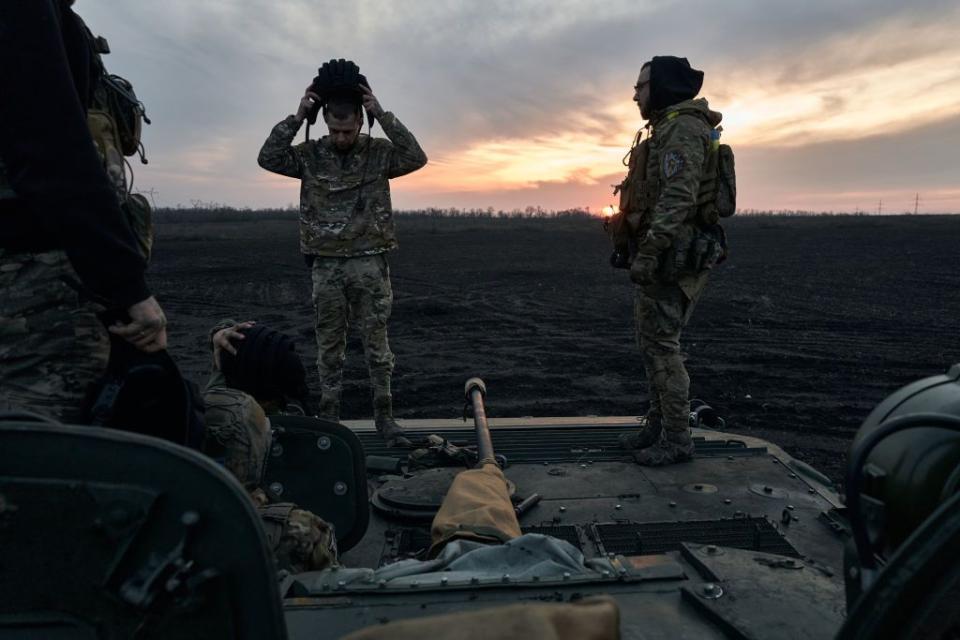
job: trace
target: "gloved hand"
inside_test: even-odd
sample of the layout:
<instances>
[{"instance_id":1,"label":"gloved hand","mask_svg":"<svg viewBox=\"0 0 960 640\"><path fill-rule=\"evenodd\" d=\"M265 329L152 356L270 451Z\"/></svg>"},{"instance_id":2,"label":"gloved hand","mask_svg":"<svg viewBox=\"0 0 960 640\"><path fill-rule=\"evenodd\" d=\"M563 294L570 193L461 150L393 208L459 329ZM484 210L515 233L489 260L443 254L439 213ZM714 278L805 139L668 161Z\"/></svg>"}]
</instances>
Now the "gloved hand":
<instances>
[{"instance_id":1,"label":"gloved hand","mask_svg":"<svg viewBox=\"0 0 960 640\"><path fill-rule=\"evenodd\" d=\"M655 282L658 265L658 260L656 256L638 253L630 267L630 277L633 282L639 285L648 285Z\"/></svg>"}]
</instances>

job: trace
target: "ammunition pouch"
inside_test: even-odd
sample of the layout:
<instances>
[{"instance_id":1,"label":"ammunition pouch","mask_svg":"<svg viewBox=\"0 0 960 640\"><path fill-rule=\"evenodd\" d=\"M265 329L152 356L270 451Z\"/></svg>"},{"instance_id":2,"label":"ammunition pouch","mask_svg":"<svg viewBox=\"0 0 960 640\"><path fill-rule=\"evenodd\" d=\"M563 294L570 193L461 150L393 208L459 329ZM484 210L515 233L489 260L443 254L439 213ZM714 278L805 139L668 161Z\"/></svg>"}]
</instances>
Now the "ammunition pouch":
<instances>
[{"instance_id":1,"label":"ammunition pouch","mask_svg":"<svg viewBox=\"0 0 960 640\"><path fill-rule=\"evenodd\" d=\"M616 188L614 193L620 194L619 211L605 224L615 249L610 257L610 264L615 268L629 268L637 251L637 246L644 218L648 217L656 203L658 188L657 179L646 180L646 164L649 152L649 140L647 139L634 146L630 153L629 171L626 177Z\"/></svg>"},{"instance_id":2,"label":"ammunition pouch","mask_svg":"<svg viewBox=\"0 0 960 640\"><path fill-rule=\"evenodd\" d=\"M729 145L717 144L710 152L704 172L704 176L698 192L695 222L702 227L710 227L717 224L721 218L730 217L736 213L736 184L734 158L733 151Z\"/></svg>"},{"instance_id":3,"label":"ammunition pouch","mask_svg":"<svg viewBox=\"0 0 960 640\"><path fill-rule=\"evenodd\" d=\"M604 225L614 247L614 250L610 257L610 264L615 268L629 268L637 249L637 224L639 220L638 215L621 210L610 218Z\"/></svg>"},{"instance_id":4,"label":"ammunition pouch","mask_svg":"<svg viewBox=\"0 0 960 640\"><path fill-rule=\"evenodd\" d=\"M707 228L687 226L679 233L670 247L659 255L658 271L661 282L674 283L685 277L696 276L711 269L726 258L726 243L724 231L718 224Z\"/></svg>"},{"instance_id":5,"label":"ammunition pouch","mask_svg":"<svg viewBox=\"0 0 960 640\"><path fill-rule=\"evenodd\" d=\"M145 108L136 96L130 82L119 76L111 74L105 74L102 78L96 96L97 106L110 113L115 122L118 136L119 149L124 156L131 156L139 153L144 161L141 139L142 126L144 122L151 123L145 114Z\"/></svg>"},{"instance_id":6,"label":"ammunition pouch","mask_svg":"<svg viewBox=\"0 0 960 640\"><path fill-rule=\"evenodd\" d=\"M121 144L116 121L111 113L105 110L92 108L88 111L87 118L88 126L96 148L99 154L109 180L121 202L126 198L128 191L125 161L120 149Z\"/></svg>"}]
</instances>

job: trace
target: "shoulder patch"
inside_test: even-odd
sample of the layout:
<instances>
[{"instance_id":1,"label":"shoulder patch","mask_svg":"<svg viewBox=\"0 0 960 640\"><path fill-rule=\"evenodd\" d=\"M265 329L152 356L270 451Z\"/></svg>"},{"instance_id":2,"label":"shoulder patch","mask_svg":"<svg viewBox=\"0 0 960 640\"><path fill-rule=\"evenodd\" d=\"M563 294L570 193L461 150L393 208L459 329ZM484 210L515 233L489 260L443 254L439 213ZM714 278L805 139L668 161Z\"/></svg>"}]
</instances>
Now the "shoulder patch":
<instances>
[{"instance_id":1,"label":"shoulder patch","mask_svg":"<svg viewBox=\"0 0 960 640\"><path fill-rule=\"evenodd\" d=\"M662 171L664 178L669 179L679 174L683 171L686 164L686 159L681 151L675 149L664 152L662 163Z\"/></svg>"}]
</instances>

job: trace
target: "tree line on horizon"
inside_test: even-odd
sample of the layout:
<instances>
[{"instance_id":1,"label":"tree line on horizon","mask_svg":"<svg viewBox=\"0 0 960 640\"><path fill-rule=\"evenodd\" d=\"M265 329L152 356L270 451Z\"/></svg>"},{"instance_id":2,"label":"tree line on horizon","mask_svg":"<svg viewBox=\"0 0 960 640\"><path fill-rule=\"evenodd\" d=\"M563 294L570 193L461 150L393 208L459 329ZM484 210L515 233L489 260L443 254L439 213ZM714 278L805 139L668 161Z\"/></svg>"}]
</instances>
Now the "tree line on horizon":
<instances>
[{"instance_id":1,"label":"tree line on horizon","mask_svg":"<svg viewBox=\"0 0 960 640\"><path fill-rule=\"evenodd\" d=\"M481 208L435 207L395 210L394 214L400 217L433 219L458 218L481 220L501 219L506 220L573 220L577 219L596 220L601 214L589 207L554 210L536 206L528 206L522 209L516 208L507 210L491 207ZM297 220L300 210L293 205L283 208L263 208L235 207L219 203L193 200L189 206L157 207L153 213L155 222L235 222L255 220ZM747 208L737 210L737 216L764 217L780 216L791 217L837 216L861 217L875 215L861 210L854 212L832 211L814 211L793 209L765 210ZM903 215L913 215L910 211Z\"/></svg>"}]
</instances>

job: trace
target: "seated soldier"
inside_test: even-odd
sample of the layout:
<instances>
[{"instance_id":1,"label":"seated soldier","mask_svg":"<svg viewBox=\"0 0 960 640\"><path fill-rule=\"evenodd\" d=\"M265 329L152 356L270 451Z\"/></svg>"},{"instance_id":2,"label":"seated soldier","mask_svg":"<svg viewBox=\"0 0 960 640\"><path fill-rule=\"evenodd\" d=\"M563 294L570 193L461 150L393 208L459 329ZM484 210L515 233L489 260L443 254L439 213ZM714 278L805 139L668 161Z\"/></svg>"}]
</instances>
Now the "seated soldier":
<instances>
[{"instance_id":1,"label":"seated soldier","mask_svg":"<svg viewBox=\"0 0 960 640\"><path fill-rule=\"evenodd\" d=\"M251 322L236 323L228 320L220 323L211 330L213 369L204 392L205 426L204 452L222 463L247 489L262 518L269 543L276 556L279 568L294 572L318 570L337 565L336 537L332 526L311 512L297 508L293 503L272 503L259 485L270 448L271 435L270 422L264 413L293 412L303 414L308 410L304 369L289 337Z\"/></svg>"}]
</instances>

